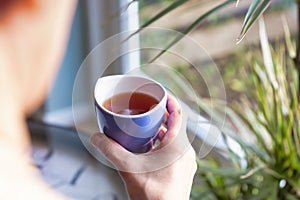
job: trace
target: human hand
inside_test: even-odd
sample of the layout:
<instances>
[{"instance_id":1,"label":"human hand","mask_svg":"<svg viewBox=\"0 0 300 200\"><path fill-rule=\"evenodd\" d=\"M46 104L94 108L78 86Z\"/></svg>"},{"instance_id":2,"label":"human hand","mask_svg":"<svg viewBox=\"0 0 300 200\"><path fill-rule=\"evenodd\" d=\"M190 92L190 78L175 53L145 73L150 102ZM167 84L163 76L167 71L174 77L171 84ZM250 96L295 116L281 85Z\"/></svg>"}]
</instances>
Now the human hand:
<instances>
[{"instance_id":1,"label":"human hand","mask_svg":"<svg viewBox=\"0 0 300 200\"><path fill-rule=\"evenodd\" d=\"M117 143L107 137L103 134L96 133L91 138L91 143L116 167L124 182L129 195L132 200L139 199L189 199L192 183L197 167L195 159L195 153L188 140L186 134L186 115L184 115L177 101L172 96L168 96L167 109L169 114L167 122L167 128L166 132L162 132L159 137L160 141L160 145L149 152L144 154L134 154L129 152Z\"/></svg>"}]
</instances>

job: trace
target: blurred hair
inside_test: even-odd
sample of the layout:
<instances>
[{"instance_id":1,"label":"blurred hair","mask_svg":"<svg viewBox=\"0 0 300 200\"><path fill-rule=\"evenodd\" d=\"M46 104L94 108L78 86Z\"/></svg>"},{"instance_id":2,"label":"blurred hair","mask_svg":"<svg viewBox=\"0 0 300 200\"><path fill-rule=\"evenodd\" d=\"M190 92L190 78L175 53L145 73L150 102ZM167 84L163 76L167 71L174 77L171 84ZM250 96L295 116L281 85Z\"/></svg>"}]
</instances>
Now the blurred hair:
<instances>
[{"instance_id":1,"label":"blurred hair","mask_svg":"<svg viewBox=\"0 0 300 200\"><path fill-rule=\"evenodd\" d=\"M3 14L5 12L14 5L21 2L23 0L0 0L0 14Z\"/></svg>"},{"instance_id":2,"label":"blurred hair","mask_svg":"<svg viewBox=\"0 0 300 200\"><path fill-rule=\"evenodd\" d=\"M26 9L33 7L35 0L0 0L0 17L2 17L10 11L13 10L14 6L15 8L19 7L18 8L22 7L23 8L28 8Z\"/></svg>"}]
</instances>

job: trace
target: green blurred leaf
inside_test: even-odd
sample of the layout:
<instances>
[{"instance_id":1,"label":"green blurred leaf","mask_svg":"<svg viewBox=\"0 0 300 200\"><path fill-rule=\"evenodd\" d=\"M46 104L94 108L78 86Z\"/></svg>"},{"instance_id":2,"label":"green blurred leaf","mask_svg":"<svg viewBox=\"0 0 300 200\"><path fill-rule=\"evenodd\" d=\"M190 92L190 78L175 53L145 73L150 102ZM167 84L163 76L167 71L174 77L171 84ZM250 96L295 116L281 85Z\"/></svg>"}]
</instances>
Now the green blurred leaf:
<instances>
[{"instance_id":1,"label":"green blurred leaf","mask_svg":"<svg viewBox=\"0 0 300 200\"><path fill-rule=\"evenodd\" d=\"M253 0L246 14L245 18L240 35L239 36L237 39L237 43L240 43L250 28L263 12L267 9L271 2L271 0Z\"/></svg>"},{"instance_id":2,"label":"green blurred leaf","mask_svg":"<svg viewBox=\"0 0 300 200\"><path fill-rule=\"evenodd\" d=\"M162 17L169 13L188 1L189 0L179 0L172 3L172 4L167 7L150 19L142 25L141 26L138 30L129 35L125 40L125 41L129 39L134 35L140 32L145 28L149 26L151 24L158 20Z\"/></svg>"},{"instance_id":3,"label":"green blurred leaf","mask_svg":"<svg viewBox=\"0 0 300 200\"><path fill-rule=\"evenodd\" d=\"M287 20L285 16L282 16L282 22L285 35L285 38L288 52L290 57L292 58L296 58L296 45L293 41L292 43L291 35L288 25Z\"/></svg>"},{"instance_id":4,"label":"green blurred leaf","mask_svg":"<svg viewBox=\"0 0 300 200\"><path fill-rule=\"evenodd\" d=\"M228 0L211 9L199 17L183 31L182 30L182 34L179 35L168 45L157 55L152 59L151 59L150 63L153 62L163 54L166 52L173 46L180 41L183 37L189 33L197 26L203 21L210 15L220 9L233 2L235 2L235 0Z\"/></svg>"},{"instance_id":5,"label":"green blurred leaf","mask_svg":"<svg viewBox=\"0 0 300 200\"><path fill-rule=\"evenodd\" d=\"M278 88L278 84L276 78L272 56L269 43L265 25L263 19L260 19L259 22L259 35L261 47L263 55L264 66L267 73L267 75L274 89L276 89Z\"/></svg>"}]
</instances>

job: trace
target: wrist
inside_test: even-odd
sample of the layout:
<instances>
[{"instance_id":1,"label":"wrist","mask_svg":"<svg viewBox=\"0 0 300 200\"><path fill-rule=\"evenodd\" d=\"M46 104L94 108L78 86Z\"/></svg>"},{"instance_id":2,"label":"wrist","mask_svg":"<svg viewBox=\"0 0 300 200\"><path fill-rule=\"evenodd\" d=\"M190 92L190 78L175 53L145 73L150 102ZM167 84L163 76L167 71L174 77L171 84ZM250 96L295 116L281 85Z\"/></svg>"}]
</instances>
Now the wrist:
<instances>
[{"instance_id":1,"label":"wrist","mask_svg":"<svg viewBox=\"0 0 300 200\"><path fill-rule=\"evenodd\" d=\"M177 189L167 185L168 184L163 184L155 182L156 183L151 183L143 184L143 186L140 185L142 184L126 184L126 188L129 196L131 200L141 200L139 199L148 200L171 200L169 199L176 200L182 200L189 199L189 195L188 194L187 198L185 194L179 194Z\"/></svg>"}]
</instances>

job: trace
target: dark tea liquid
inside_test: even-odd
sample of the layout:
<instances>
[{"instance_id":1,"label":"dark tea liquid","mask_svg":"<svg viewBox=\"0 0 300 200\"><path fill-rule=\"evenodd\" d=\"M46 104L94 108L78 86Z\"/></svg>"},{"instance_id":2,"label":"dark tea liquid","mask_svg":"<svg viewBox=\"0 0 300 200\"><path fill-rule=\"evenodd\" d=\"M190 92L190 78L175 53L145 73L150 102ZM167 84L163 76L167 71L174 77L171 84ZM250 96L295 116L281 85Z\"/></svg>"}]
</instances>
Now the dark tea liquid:
<instances>
[{"instance_id":1,"label":"dark tea liquid","mask_svg":"<svg viewBox=\"0 0 300 200\"><path fill-rule=\"evenodd\" d=\"M150 110L156 106L159 102L157 99L147 94L136 92L132 92L134 93L121 93L117 95L113 96L105 101L104 100L103 106L107 109L113 112L118 114L131 115L136 115L144 113Z\"/></svg>"}]
</instances>

